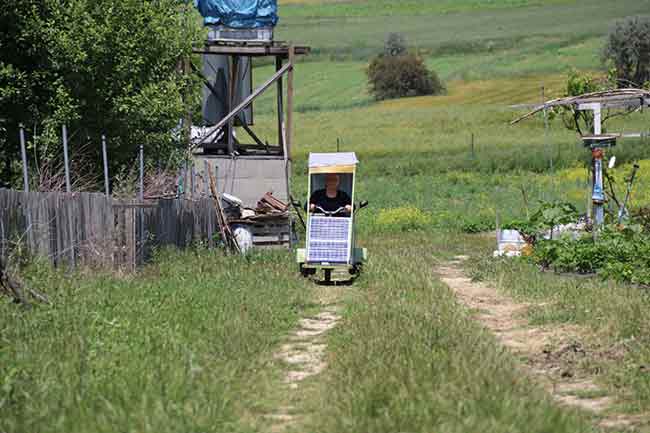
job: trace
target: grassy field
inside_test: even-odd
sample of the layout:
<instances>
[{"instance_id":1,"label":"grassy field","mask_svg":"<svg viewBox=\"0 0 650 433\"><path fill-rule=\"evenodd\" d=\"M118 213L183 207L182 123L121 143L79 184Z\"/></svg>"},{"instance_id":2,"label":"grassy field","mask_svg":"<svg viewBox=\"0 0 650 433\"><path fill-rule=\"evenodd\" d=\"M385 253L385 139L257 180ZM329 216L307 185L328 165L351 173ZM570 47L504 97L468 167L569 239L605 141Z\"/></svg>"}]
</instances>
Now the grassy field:
<instances>
[{"instance_id":1,"label":"grassy field","mask_svg":"<svg viewBox=\"0 0 650 433\"><path fill-rule=\"evenodd\" d=\"M345 292L343 320L328 339L328 370L310 380L295 409L307 414L295 431L314 432L531 432L599 432L591 415L556 406L538 385L514 369L518 361L471 319L433 273L433 266L459 253L472 256L466 272L521 300L546 303L529 314L535 324L571 324L587 329L589 347L597 355L626 342L616 356L596 356L589 366L609 392L620 400L619 410L636 414L650 405L648 294L643 290L614 283L541 274L530 263L489 260L495 240L462 232L493 229L497 212L505 220L523 216L537 200L565 199L585 210L587 198L586 153L575 134L555 120L546 136L540 116L513 127L507 123L521 113L509 105L540 102L542 86L547 97L562 95L569 67L598 72L603 38L615 18L650 11L649 0L513 0L495 1L281 0L279 38L310 43L315 52L296 66L296 117L293 191L301 199L305 194L306 156L313 151L335 151L338 137L343 151L355 151L360 159L357 196L372 204L359 215L360 243L369 248L371 258L363 276ZM233 258L200 249L182 253L163 252L136 276L80 274L72 277L35 264L23 271L27 282L49 293L55 305L24 312L7 303L0 304L0 432L171 431L249 432L270 430L261 417L262 410L280 404L288 397L278 390L281 376L271 355L300 317L313 313L314 286L298 277L291 254L280 252ZM370 56L380 52L388 31L401 31L447 84L447 95L375 102L367 91L364 69ZM633 161L642 160L639 182L632 199L636 205L650 202L650 148L645 140L624 140L613 151L619 162L614 172L621 184ZM256 104L256 129L274 138L273 99L269 93ZM647 131L647 113L608 123L609 131ZM271 67L263 64L254 69L257 83L271 74Z\"/></svg>"},{"instance_id":2,"label":"grassy field","mask_svg":"<svg viewBox=\"0 0 650 433\"><path fill-rule=\"evenodd\" d=\"M434 263L453 254L473 251L475 241L468 237L439 232L430 236L416 233L375 237L366 242L374 256L363 280L356 288L358 295L348 302L344 323L336 329L331 339L330 367L323 378L315 384L310 409L314 416L301 431L326 432L429 432L433 431L456 432L480 431L485 432L585 432L592 430L587 416L558 409L541 390L515 369L515 359L496 345L493 338L475 324L458 306L448 287L438 281L433 272ZM391 251L387 255L378 251Z\"/></svg>"},{"instance_id":3,"label":"grassy field","mask_svg":"<svg viewBox=\"0 0 650 433\"><path fill-rule=\"evenodd\" d=\"M287 271L292 260L284 254L261 254L242 260L199 249L193 252L160 254L156 264L148 267L137 277L74 275L51 271L45 266L31 266L24 274L27 284L40 287L52 297L54 307L23 311L3 302L0 309L0 432L99 432L128 431L148 432L213 431L243 432L252 431L251 424L240 416L254 394L275 373L264 365L262 356L277 345L284 333L294 325L298 317L310 309L310 286Z\"/></svg>"}]
</instances>

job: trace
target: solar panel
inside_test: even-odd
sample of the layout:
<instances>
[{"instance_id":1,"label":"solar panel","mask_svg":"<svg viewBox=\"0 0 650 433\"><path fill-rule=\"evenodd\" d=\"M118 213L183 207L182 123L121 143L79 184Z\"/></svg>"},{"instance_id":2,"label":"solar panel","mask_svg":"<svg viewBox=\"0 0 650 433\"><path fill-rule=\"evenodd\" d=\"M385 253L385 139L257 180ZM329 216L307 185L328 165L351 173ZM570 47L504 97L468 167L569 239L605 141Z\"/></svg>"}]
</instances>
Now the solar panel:
<instances>
[{"instance_id":1,"label":"solar panel","mask_svg":"<svg viewBox=\"0 0 650 433\"><path fill-rule=\"evenodd\" d=\"M311 216L310 220L308 254L307 261L313 262L348 263L350 253L349 234L351 223L351 218L341 217L331 217Z\"/></svg>"}]
</instances>

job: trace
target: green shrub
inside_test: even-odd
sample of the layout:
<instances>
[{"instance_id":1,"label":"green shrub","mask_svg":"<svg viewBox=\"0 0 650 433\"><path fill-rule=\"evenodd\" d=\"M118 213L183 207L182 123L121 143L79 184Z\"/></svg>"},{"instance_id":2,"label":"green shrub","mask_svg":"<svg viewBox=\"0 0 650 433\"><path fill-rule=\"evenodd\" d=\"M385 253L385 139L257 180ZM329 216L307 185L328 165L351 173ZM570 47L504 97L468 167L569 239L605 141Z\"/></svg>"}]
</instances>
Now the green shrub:
<instances>
[{"instance_id":1,"label":"green shrub","mask_svg":"<svg viewBox=\"0 0 650 433\"><path fill-rule=\"evenodd\" d=\"M389 209L381 209L375 223L382 229L386 229L392 231L411 231L422 230L431 227L433 222L430 214L424 212L417 208L411 206L401 207Z\"/></svg>"},{"instance_id":2,"label":"green shrub","mask_svg":"<svg viewBox=\"0 0 650 433\"><path fill-rule=\"evenodd\" d=\"M596 273L605 279L611 279L621 282L628 282L646 286L650 285L650 236L642 232L641 227L637 226L631 226L623 228L604 228L595 240L591 234L587 234L576 240L569 238L563 238L555 240L541 240L536 243L532 260L544 267L550 267L563 272Z\"/></svg>"},{"instance_id":3,"label":"green shrub","mask_svg":"<svg viewBox=\"0 0 650 433\"><path fill-rule=\"evenodd\" d=\"M445 92L445 87L435 72L427 70L426 66L421 58L413 54L393 55L380 55L373 59L367 69L370 91L377 100L391 99L410 96L431 95L441 94Z\"/></svg>"},{"instance_id":4,"label":"green shrub","mask_svg":"<svg viewBox=\"0 0 650 433\"><path fill-rule=\"evenodd\" d=\"M491 218L480 216L472 219L467 219L462 222L460 227L462 232L472 234L485 232L490 231L495 229L495 221Z\"/></svg>"},{"instance_id":5,"label":"green shrub","mask_svg":"<svg viewBox=\"0 0 650 433\"><path fill-rule=\"evenodd\" d=\"M575 206L567 202L556 201L552 202L540 202L540 206L537 211L530 216L527 220L517 220L504 224L502 228L507 229L517 230L528 243L535 244L540 234L558 225L571 223L576 221L579 215Z\"/></svg>"}]
</instances>

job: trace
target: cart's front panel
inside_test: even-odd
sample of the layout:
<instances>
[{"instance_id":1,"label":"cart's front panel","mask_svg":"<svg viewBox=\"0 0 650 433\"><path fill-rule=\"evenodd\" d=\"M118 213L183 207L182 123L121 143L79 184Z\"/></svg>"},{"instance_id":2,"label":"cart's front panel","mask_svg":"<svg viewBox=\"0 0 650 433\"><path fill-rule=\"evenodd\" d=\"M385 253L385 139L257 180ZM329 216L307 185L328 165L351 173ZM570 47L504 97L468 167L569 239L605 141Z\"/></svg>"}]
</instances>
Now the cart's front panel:
<instances>
[{"instance_id":1,"label":"cart's front panel","mask_svg":"<svg viewBox=\"0 0 650 433\"><path fill-rule=\"evenodd\" d=\"M350 262L352 217L334 217L311 215L309 219L309 227L307 251L307 259L308 263L346 264Z\"/></svg>"}]
</instances>

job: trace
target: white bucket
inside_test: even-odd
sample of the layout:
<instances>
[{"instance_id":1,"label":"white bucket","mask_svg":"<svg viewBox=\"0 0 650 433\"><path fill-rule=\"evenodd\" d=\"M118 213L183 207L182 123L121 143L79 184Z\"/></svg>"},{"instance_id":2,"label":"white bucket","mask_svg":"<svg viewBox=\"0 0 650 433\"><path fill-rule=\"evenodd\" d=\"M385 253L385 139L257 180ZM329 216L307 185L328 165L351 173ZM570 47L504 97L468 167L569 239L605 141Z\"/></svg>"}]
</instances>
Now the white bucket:
<instances>
[{"instance_id":1,"label":"white bucket","mask_svg":"<svg viewBox=\"0 0 650 433\"><path fill-rule=\"evenodd\" d=\"M526 243L524 239L517 230L501 230L497 231L497 237L498 249L494 253L495 256L519 256Z\"/></svg>"}]
</instances>

